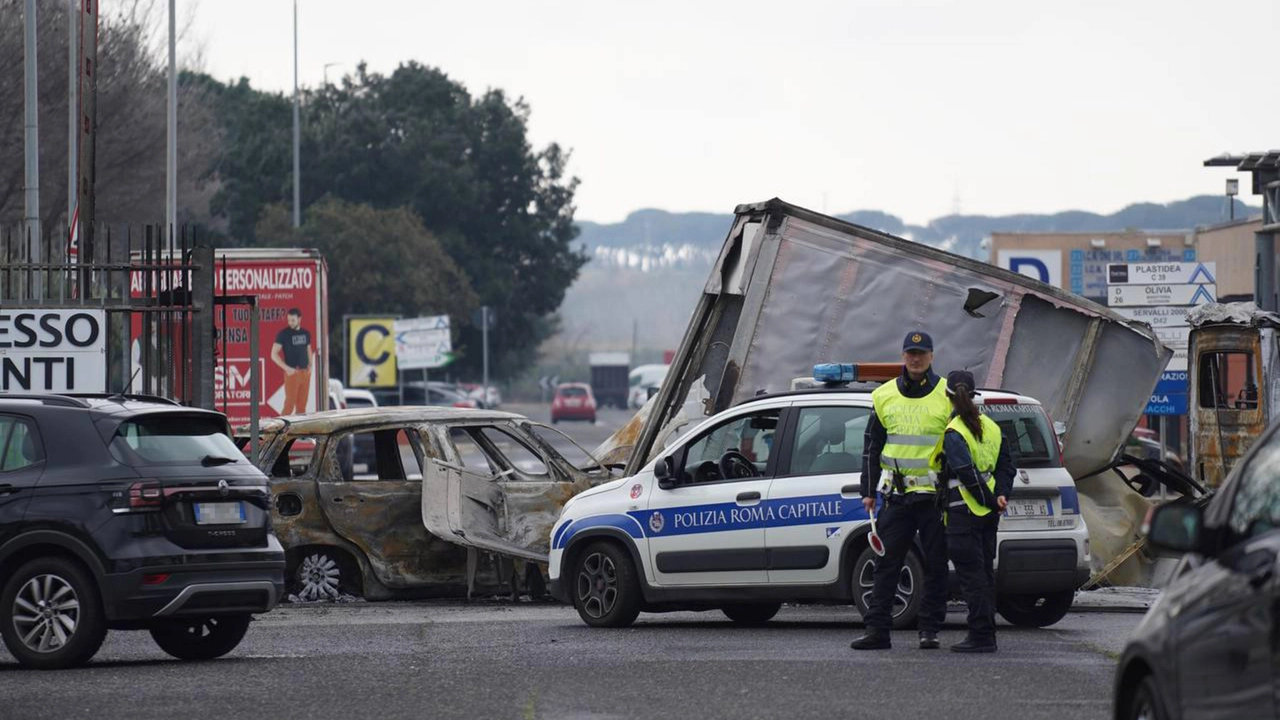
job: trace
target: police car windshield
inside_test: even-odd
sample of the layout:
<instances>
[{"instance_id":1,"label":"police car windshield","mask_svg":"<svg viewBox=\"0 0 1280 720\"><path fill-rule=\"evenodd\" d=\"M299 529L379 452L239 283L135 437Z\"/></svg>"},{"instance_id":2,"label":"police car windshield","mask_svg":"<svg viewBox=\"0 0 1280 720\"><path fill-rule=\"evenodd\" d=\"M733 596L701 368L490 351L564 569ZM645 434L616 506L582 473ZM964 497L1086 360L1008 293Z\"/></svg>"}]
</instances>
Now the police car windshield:
<instances>
[{"instance_id":1,"label":"police car windshield","mask_svg":"<svg viewBox=\"0 0 1280 720\"><path fill-rule=\"evenodd\" d=\"M1004 440L1010 449L1014 464L1020 468L1039 468L1060 467L1061 463L1054 436L1043 407L1033 404L980 404L979 409L1000 426Z\"/></svg>"}]
</instances>

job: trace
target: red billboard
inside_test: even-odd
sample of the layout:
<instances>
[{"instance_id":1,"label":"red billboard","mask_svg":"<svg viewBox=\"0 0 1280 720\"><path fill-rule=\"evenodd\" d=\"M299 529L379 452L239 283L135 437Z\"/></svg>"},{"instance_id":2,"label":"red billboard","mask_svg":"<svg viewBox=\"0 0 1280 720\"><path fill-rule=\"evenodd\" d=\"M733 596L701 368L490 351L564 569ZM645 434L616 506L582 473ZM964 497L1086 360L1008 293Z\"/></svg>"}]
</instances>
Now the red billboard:
<instances>
[{"instance_id":1,"label":"red billboard","mask_svg":"<svg viewBox=\"0 0 1280 720\"><path fill-rule=\"evenodd\" d=\"M328 409L328 344L327 267L317 251L298 249L236 249L216 252L215 297L255 296L259 320L257 369L260 418ZM249 304L216 304L212 310L217 331L214 362L214 392L215 408L226 413L234 427L251 421L253 355L250 342L251 320ZM132 349L134 368L140 360L142 328L140 317L134 316ZM132 295L142 296L141 273L134 273Z\"/></svg>"}]
</instances>

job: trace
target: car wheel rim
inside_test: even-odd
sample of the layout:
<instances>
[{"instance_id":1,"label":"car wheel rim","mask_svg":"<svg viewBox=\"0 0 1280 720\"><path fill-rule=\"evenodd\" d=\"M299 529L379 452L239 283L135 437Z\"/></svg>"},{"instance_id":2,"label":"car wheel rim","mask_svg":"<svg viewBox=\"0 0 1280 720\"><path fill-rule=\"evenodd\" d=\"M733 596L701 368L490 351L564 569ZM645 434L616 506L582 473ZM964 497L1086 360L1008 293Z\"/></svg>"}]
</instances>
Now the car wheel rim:
<instances>
[{"instance_id":1,"label":"car wheel rim","mask_svg":"<svg viewBox=\"0 0 1280 720\"><path fill-rule=\"evenodd\" d=\"M907 609L914 594L916 584L914 574L908 564L904 563L900 572L899 580L895 588L891 614L894 619L901 616ZM867 561L863 566L858 578L858 586L857 591L860 595L863 607L871 608L874 592L874 561Z\"/></svg>"},{"instance_id":2,"label":"car wheel rim","mask_svg":"<svg viewBox=\"0 0 1280 720\"><path fill-rule=\"evenodd\" d=\"M55 652L65 647L74 635L80 620L80 605L74 589L69 582L57 575L43 574L32 578L25 583L15 597L12 615L12 622L19 638L25 647L39 653Z\"/></svg>"},{"instance_id":3,"label":"car wheel rim","mask_svg":"<svg viewBox=\"0 0 1280 720\"><path fill-rule=\"evenodd\" d=\"M618 588L616 567L611 559L600 553L592 553L582 563L576 582L578 604L588 616L597 619L604 617L612 610L617 600Z\"/></svg>"},{"instance_id":4,"label":"car wheel rim","mask_svg":"<svg viewBox=\"0 0 1280 720\"><path fill-rule=\"evenodd\" d=\"M339 598L339 587L341 579L340 569L336 561L326 554L317 554L305 557L299 566L298 575L300 586L299 596L304 600L312 600L335 599Z\"/></svg>"}]
</instances>

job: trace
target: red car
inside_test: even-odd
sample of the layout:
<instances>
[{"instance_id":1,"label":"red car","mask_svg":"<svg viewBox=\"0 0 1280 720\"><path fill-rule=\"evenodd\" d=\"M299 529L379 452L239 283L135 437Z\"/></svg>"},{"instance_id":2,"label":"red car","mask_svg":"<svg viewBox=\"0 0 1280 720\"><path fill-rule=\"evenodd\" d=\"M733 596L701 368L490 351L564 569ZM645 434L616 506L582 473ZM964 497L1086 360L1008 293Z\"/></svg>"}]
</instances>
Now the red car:
<instances>
[{"instance_id":1,"label":"red car","mask_svg":"<svg viewBox=\"0 0 1280 720\"><path fill-rule=\"evenodd\" d=\"M592 423L596 422L596 403L589 385L584 383L562 383L556 388L551 408L551 420L554 425L562 420L584 420Z\"/></svg>"}]
</instances>

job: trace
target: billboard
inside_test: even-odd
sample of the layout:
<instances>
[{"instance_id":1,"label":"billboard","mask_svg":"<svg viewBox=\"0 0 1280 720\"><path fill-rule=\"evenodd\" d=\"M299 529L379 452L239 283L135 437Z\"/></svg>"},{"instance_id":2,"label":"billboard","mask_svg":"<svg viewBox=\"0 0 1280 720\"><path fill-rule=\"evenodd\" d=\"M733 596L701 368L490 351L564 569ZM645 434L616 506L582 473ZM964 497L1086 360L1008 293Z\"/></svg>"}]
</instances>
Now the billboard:
<instances>
[{"instance_id":1,"label":"billboard","mask_svg":"<svg viewBox=\"0 0 1280 720\"><path fill-rule=\"evenodd\" d=\"M256 363L260 418L317 411L328 407L328 342L327 267L316 251L293 249L248 249L219 251L216 258L215 296L255 296L259 316L258 357L253 359L250 340L251 320L250 306L242 304L217 305L212 309L216 331L214 354L214 408L227 414L233 426L251 422L252 385ZM138 367L142 351L141 319L134 315L131 347L133 367ZM134 273L132 292L135 297L143 295L142 273ZM185 360L174 357L175 367Z\"/></svg>"},{"instance_id":2,"label":"billboard","mask_svg":"<svg viewBox=\"0 0 1280 720\"><path fill-rule=\"evenodd\" d=\"M107 353L106 311L89 309L20 309L0 313L0 392L64 392L97 393L106 392Z\"/></svg>"}]
</instances>

